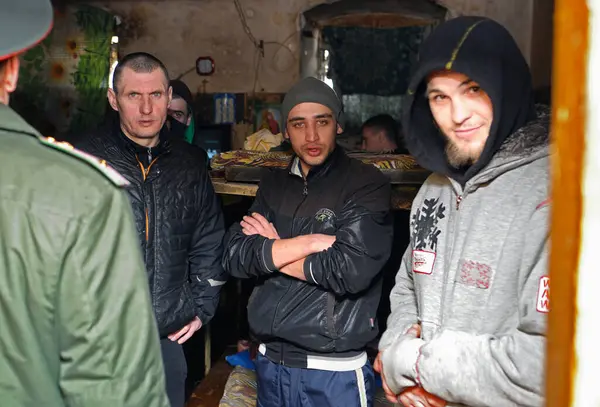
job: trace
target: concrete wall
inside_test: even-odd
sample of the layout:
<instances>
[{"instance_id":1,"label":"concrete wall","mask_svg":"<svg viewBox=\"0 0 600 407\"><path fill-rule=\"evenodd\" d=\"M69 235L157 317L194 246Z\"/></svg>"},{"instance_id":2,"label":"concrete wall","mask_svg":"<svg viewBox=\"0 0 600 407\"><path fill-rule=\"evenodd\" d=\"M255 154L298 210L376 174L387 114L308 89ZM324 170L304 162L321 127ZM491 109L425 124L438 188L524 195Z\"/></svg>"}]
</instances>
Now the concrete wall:
<instances>
[{"instance_id":1,"label":"concrete wall","mask_svg":"<svg viewBox=\"0 0 600 407\"><path fill-rule=\"evenodd\" d=\"M256 39L284 43L287 48L274 44L266 45L265 56L260 61L257 74L256 50L240 23L233 1L217 0L133 1L97 1L90 4L105 7L123 18L124 32L120 39L122 53L137 51L151 52L166 63L173 77L193 68L197 57L203 55L212 56L216 64L216 73L209 77L200 77L193 70L182 79L194 90L210 92L250 92L254 89L266 92L284 92L299 78L299 13L313 6L325 2L321 0L240 0L249 26ZM533 0L439 0L454 14L472 14L489 16L506 25L515 37L528 59L531 55Z\"/></svg>"},{"instance_id":2,"label":"concrete wall","mask_svg":"<svg viewBox=\"0 0 600 407\"><path fill-rule=\"evenodd\" d=\"M534 6L532 23L531 28L531 49L530 64L534 83L534 87L542 87L551 85L552 62L553 50L551 46L547 45L552 42L554 30L553 31L553 24L554 0L534 0Z\"/></svg>"}]
</instances>

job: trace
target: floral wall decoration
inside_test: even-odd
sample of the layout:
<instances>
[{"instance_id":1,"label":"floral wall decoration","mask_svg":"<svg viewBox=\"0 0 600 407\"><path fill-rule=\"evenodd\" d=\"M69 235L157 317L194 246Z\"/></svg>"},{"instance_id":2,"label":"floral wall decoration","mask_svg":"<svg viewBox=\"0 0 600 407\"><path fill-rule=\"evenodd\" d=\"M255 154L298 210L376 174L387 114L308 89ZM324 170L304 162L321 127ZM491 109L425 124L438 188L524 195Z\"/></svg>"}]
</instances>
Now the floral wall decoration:
<instances>
[{"instance_id":1,"label":"floral wall decoration","mask_svg":"<svg viewBox=\"0 0 600 407\"><path fill-rule=\"evenodd\" d=\"M74 7L69 7L63 12L56 12L53 30L44 41L21 56L21 66L19 86L11 101L11 106L45 135L60 136L69 133L75 134L95 126L103 118L107 104L106 99L109 71L110 42L115 28L114 16L102 9L87 5L81 5Z\"/></svg>"}]
</instances>

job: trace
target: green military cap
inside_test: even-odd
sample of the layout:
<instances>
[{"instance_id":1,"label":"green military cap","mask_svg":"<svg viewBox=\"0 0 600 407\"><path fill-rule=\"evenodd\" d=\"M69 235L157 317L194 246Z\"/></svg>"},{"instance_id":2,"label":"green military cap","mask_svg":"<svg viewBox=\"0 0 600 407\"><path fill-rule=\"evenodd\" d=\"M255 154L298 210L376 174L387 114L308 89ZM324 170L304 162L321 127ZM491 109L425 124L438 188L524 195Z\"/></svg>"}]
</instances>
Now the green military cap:
<instances>
[{"instance_id":1,"label":"green military cap","mask_svg":"<svg viewBox=\"0 0 600 407\"><path fill-rule=\"evenodd\" d=\"M49 0L0 0L0 61L4 60L23 52L36 45L45 38L52 28L53 16L52 6Z\"/></svg>"}]
</instances>

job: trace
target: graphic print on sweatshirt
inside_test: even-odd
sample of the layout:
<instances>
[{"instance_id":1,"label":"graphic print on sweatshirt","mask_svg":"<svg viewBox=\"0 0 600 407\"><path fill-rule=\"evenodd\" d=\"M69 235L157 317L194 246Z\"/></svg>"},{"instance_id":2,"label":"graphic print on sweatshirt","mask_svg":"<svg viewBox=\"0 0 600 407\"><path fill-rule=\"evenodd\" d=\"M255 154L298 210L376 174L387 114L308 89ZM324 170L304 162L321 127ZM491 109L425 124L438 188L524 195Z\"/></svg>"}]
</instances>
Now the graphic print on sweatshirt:
<instances>
[{"instance_id":1,"label":"graphic print on sweatshirt","mask_svg":"<svg viewBox=\"0 0 600 407\"><path fill-rule=\"evenodd\" d=\"M411 239L413 248L412 253L412 264L413 272L421 274L432 274L434 266L438 241L441 231L438 226L439 221L445 218L446 206L439 202L439 198L432 198L430 199L425 199L421 208L417 209L411 219Z\"/></svg>"}]
</instances>

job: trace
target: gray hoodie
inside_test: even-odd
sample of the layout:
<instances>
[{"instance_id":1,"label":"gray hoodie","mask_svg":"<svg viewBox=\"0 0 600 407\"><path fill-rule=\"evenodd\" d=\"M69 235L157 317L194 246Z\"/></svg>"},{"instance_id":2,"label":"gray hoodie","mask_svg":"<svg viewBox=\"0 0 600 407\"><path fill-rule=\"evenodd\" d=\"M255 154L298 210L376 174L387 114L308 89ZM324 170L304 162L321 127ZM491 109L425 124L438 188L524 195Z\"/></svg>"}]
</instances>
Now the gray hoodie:
<instances>
[{"instance_id":1,"label":"gray hoodie","mask_svg":"<svg viewBox=\"0 0 600 407\"><path fill-rule=\"evenodd\" d=\"M421 47L418 66L404 103L404 123L407 146L420 164L434 172L422 187L413 204L410 225L411 241L405 254L390 297L391 309L387 330L380 341L383 368L387 383L394 392L400 390L406 382L402 362L414 363L412 376L408 378L428 391L448 401L450 406L538 406L543 405L546 319L549 308L548 248L549 244L549 112L547 108L534 109L529 69L516 44L506 29L493 21L479 17L460 17L440 25ZM465 74L480 85L492 100L494 118L484 150L476 163L466 169L449 168L444 153L444 139L434 124L424 90L427 75L442 68ZM421 323L423 341L413 340L408 350L405 332L414 323Z\"/></svg>"},{"instance_id":2,"label":"gray hoodie","mask_svg":"<svg viewBox=\"0 0 600 407\"><path fill-rule=\"evenodd\" d=\"M423 344L417 366L420 384L428 391L455 405L484 406L542 406L546 319L549 308L548 298L549 194L548 128L549 116L545 111L538 120L523 128L508 139L486 168L467 182L464 188L445 176L434 174L425 182L414 202L411 213L411 242L405 254L390 297L392 312L388 320L388 327L379 344L380 350L386 349L413 324L421 323ZM393 382L393 373L386 372L387 380Z\"/></svg>"}]
</instances>

